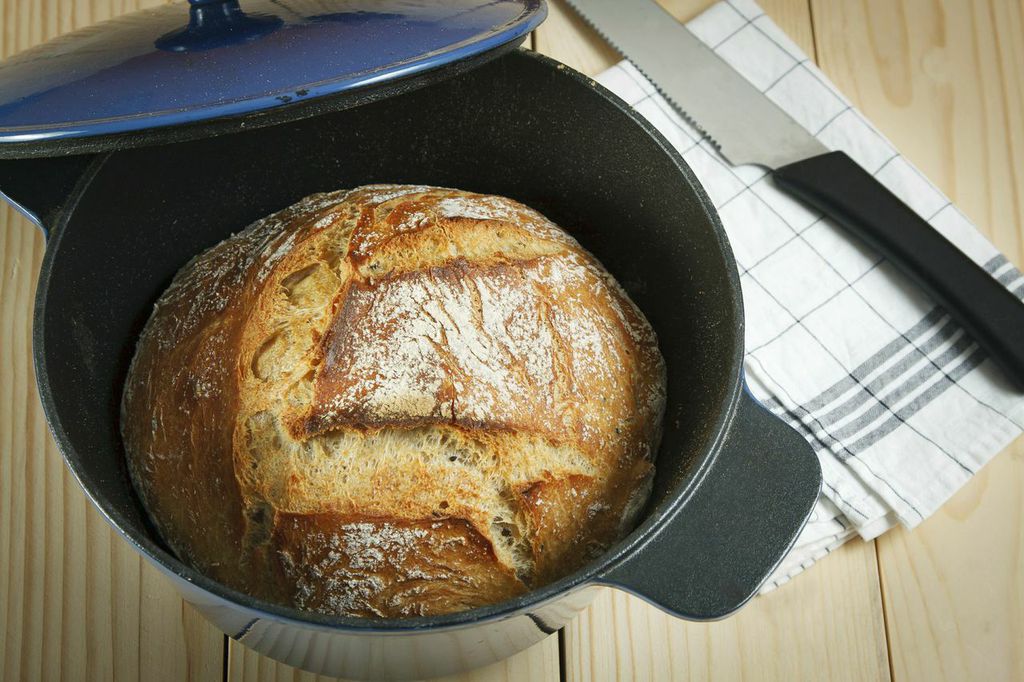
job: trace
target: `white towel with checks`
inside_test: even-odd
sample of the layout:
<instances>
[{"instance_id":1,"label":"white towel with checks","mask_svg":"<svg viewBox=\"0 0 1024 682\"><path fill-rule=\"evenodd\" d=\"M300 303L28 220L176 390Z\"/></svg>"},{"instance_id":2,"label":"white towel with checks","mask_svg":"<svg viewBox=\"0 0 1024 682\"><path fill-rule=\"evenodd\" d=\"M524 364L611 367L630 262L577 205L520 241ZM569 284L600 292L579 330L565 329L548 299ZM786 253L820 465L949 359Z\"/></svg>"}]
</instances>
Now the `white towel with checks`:
<instances>
[{"instance_id":1,"label":"white towel with checks","mask_svg":"<svg viewBox=\"0 0 1024 682\"><path fill-rule=\"evenodd\" d=\"M887 262L822 215L780 192L763 169L753 166L731 167L656 91L629 62L621 62L597 79L637 109L675 146L695 172L720 213L739 266L746 313L746 377L753 394L802 433L818 452L824 476L823 490L811 520L792 551L763 589L776 588L854 535L870 540L898 523L912 528L930 515L1024 428L1024 401L959 326ZM687 25L703 41L831 149L844 150L936 228L1017 295L1024 297L1024 277L972 225L969 220L868 122L752 0L729 0L716 4Z\"/></svg>"}]
</instances>

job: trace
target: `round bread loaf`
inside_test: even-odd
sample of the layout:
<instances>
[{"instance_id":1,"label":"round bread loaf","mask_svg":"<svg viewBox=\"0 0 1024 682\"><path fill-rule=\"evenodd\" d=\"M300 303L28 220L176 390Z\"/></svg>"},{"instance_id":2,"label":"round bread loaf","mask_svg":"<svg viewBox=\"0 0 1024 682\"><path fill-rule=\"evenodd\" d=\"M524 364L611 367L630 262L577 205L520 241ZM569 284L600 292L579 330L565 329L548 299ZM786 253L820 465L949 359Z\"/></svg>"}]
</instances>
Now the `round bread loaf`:
<instances>
[{"instance_id":1,"label":"round bread loaf","mask_svg":"<svg viewBox=\"0 0 1024 682\"><path fill-rule=\"evenodd\" d=\"M431 187L377 185L309 197L211 248L183 267L159 301L140 338L123 393L121 426L131 478L154 524L174 553L217 581L260 598L328 614L388 617L440 614L503 600L572 572L629 531L648 496L665 397L665 370L651 326L607 272L569 236L540 214L510 199Z\"/></svg>"}]
</instances>

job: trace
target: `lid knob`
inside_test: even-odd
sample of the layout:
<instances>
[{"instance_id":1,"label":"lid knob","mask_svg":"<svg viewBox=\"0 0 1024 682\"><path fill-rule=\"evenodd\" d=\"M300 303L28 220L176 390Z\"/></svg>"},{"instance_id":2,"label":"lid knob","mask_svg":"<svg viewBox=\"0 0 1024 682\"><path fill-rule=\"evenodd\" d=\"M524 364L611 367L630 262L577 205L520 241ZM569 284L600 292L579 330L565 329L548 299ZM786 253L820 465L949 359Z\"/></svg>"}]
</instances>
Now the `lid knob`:
<instances>
[{"instance_id":1,"label":"lid knob","mask_svg":"<svg viewBox=\"0 0 1024 682\"><path fill-rule=\"evenodd\" d=\"M246 15L239 6L238 0L190 0L190 20L188 26L168 33L158 38L155 43L156 47L162 50L177 52L202 51L254 41L277 30L283 25L283 21L275 15L261 14Z\"/></svg>"}]
</instances>

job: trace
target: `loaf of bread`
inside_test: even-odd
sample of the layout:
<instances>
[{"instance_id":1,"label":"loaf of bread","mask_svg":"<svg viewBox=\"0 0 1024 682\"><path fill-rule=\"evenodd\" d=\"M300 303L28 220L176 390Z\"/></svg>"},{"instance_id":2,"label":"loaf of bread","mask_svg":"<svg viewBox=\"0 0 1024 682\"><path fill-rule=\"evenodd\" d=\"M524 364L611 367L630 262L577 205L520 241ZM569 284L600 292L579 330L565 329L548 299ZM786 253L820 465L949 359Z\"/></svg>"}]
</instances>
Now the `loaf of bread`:
<instances>
[{"instance_id":1,"label":"loaf of bread","mask_svg":"<svg viewBox=\"0 0 1024 682\"><path fill-rule=\"evenodd\" d=\"M503 600L575 571L630 530L649 493L665 397L665 369L651 326L608 273L567 234L532 209L509 199L433 187L379 185L315 195L258 222L192 260L176 276L143 330L126 381L120 420L129 472L144 506L167 545L185 561L219 582L260 598L327 614L392 617L447 613Z\"/></svg>"}]
</instances>

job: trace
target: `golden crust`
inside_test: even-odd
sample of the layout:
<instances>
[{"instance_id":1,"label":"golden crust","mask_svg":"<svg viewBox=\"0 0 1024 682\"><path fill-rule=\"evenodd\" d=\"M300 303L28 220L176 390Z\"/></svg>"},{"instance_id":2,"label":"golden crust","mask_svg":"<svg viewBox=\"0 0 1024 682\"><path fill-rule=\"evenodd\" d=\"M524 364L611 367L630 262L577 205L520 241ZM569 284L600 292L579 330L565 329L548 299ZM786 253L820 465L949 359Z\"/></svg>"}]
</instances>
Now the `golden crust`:
<instances>
[{"instance_id":1,"label":"golden crust","mask_svg":"<svg viewBox=\"0 0 1024 682\"><path fill-rule=\"evenodd\" d=\"M512 200L438 188L380 185L314 196L257 223L193 260L178 274L144 329L126 382L121 422L130 472L145 506L171 549L217 580L260 597L326 613L394 617L443 613L498 601L569 573L627 532L648 489L664 403L665 369L649 324L603 268L566 234L536 212Z\"/></svg>"},{"instance_id":2,"label":"golden crust","mask_svg":"<svg viewBox=\"0 0 1024 682\"><path fill-rule=\"evenodd\" d=\"M386 617L424 615L466 609L479 605L481 593L495 601L510 598L526 590L512 569L498 562L491 544L466 521L459 519L419 520L382 520L377 518L325 513L321 514L282 514L274 530L273 544L282 548L277 555L281 573L296 585L295 604L301 609L338 614Z\"/></svg>"}]
</instances>

